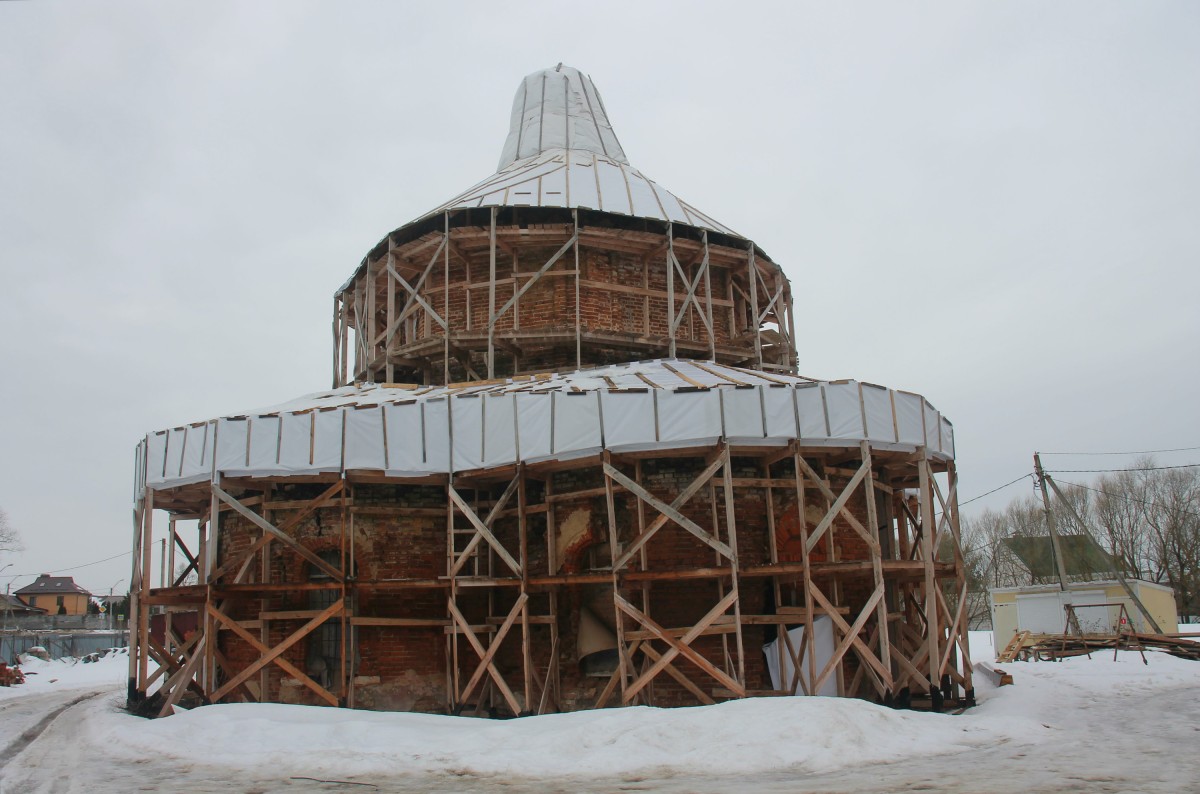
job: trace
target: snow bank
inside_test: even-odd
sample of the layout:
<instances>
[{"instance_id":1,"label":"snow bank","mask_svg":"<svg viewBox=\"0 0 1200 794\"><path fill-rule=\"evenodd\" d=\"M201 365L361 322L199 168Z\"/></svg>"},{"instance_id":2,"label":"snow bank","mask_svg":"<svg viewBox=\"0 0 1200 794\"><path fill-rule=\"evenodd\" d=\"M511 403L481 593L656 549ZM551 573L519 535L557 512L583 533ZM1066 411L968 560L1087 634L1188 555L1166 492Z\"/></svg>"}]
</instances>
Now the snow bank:
<instances>
[{"instance_id":1,"label":"snow bank","mask_svg":"<svg viewBox=\"0 0 1200 794\"><path fill-rule=\"evenodd\" d=\"M951 753L994 742L1030 736L1041 729L1035 720L968 721L954 716L895 711L856 700L825 698L762 698L686 709L624 708L502 721L403 713L380 713L271 704L228 704L200 708L155 722L123 717L121 751L132 757L154 753L190 761L251 769L288 767L290 774L317 776L434 773L536 777L745 774L777 769L825 773L851 763L887 762L911 756L914 740L928 753ZM96 720L95 740L111 734L113 714ZM296 748L318 748L322 752L297 755Z\"/></svg>"},{"instance_id":2,"label":"snow bank","mask_svg":"<svg viewBox=\"0 0 1200 794\"><path fill-rule=\"evenodd\" d=\"M87 665L41 663L35 687L113 684L113 697L90 701L75 712L79 733L92 750L132 761L152 756L190 765L209 765L266 777L282 775L341 779L358 776L465 775L502 779L522 778L589 779L698 777L778 772L820 774L860 765L911 758L915 746L927 757L951 755L977 748L1037 746L1069 736L1089 737L1097 711L1116 695L1143 695L1165 690L1196 691L1200 686L1200 664L1159 653L1147 653L1147 665L1136 652L1121 652L1114 663L1111 652L1057 662L1004 664L1017 683L997 689L983 675L977 678L978 707L958 716L894 711L856 700L828 698L761 698L687 709L621 708L501 721L406 713L372 712L272 704L226 704L199 708L157 721L133 717L117 709L126 672L124 655ZM55 685L40 677L51 670L58 675ZM986 658L986 645L979 643L976 653Z\"/></svg>"},{"instance_id":3,"label":"snow bank","mask_svg":"<svg viewBox=\"0 0 1200 794\"><path fill-rule=\"evenodd\" d=\"M31 656L24 656L20 668L26 677L25 683L10 687L0 687L0 701L24 695L55 690L99 688L109 685L125 688L128 677L128 661L127 649L119 649L95 662L87 663L71 657L47 661Z\"/></svg>"}]
</instances>

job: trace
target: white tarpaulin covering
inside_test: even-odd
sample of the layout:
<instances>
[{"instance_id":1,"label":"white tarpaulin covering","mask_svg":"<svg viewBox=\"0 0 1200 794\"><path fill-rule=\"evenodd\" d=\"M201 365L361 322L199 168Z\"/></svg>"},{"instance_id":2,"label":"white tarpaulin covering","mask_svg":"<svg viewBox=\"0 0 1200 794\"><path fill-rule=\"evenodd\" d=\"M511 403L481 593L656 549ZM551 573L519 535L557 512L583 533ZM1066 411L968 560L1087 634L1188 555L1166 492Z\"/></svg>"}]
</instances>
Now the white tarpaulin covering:
<instances>
[{"instance_id":1,"label":"white tarpaulin covering","mask_svg":"<svg viewBox=\"0 0 1200 794\"><path fill-rule=\"evenodd\" d=\"M559 374L515 378L501 383L395 388L366 383L310 395L282 405L151 434L139 445L138 484L165 489L215 476L263 476L346 471L380 471L396 476L419 476L594 454L600 450L629 451L709 445L723 438L737 445L783 445L797 439L811 446L855 446L866 438L875 446L913 451L926 439L931 456L954 458L952 425L919 395L852 381L824 382L703 362L655 360Z\"/></svg>"},{"instance_id":2,"label":"white tarpaulin covering","mask_svg":"<svg viewBox=\"0 0 1200 794\"><path fill-rule=\"evenodd\" d=\"M815 675L819 676L834 653L835 645L831 618L827 616L821 616L814 619L815 657L813 661L815 665ZM790 683L794 674L794 664L785 644L783 650L783 675L781 680L780 673L780 655L779 646L781 640L777 639L763 646L764 652L773 689L779 690L785 687L783 682ZM830 673L816 694L823 696L837 697L836 673ZM802 626L787 631L793 649L800 649L805 629ZM814 649L810 646L806 648L801 660L801 676L807 677L809 673L809 655ZM803 694L799 680L792 694Z\"/></svg>"}]
</instances>

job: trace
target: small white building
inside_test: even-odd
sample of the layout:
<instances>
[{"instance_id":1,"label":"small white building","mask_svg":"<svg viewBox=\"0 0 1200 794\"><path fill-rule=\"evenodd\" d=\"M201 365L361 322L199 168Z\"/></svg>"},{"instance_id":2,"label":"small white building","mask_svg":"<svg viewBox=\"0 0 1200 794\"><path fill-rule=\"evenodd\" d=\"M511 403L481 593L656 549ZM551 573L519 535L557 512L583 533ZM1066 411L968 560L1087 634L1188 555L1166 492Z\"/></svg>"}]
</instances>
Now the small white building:
<instances>
[{"instance_id":1,"label":"small white building","mask_svg":"<svg viewBox=\"0 0 1200 794\"><path fill-rule=\"evenodd\" d=\"M1114 633L1120 629L1121 614L1120 605L1124 605L1134 631L1150 634L1153 630L1117 579L1097 581L1072 582L1065 593L1058 584L1041 584L1016 587L994 588L989 591L995 649L1003 649L1017 632L1028 631L1037 634L1062 634L1066 626L1066 604L1073 604L1081 627L1086 633ZM1164 632L1176 631L1177 614L1173 590L1166 586L1142 580L1127 579L1130 586Z\"/></svg>"}]
</instances>

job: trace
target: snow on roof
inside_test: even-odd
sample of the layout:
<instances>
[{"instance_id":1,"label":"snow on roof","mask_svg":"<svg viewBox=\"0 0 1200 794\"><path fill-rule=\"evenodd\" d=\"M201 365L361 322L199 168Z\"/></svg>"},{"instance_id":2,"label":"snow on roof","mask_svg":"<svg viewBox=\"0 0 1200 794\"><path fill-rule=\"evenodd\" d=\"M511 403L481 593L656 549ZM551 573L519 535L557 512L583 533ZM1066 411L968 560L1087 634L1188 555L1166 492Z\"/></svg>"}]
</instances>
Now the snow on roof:
<instances>
[{"instance_id":1,"label":"snow on roof","mask_svg":"<svg viewBox=\"0 0 1200 794\"><path fill-rule=\"evenodd\" d=\"M552 373L440 386L365 383L319 392L263 409L149 434L138 447L136 487L169 488L207 480L214 476L282 476L351 471L376 471L399 477L418 477L596 455L601 451L628 452L711 446L723 439L737 446L782 446L799 439L807 446L855 447L865 439L875 448L913 451L922 446L941 460L954 458L953 427L920 395L849 380L827 381L762 372L708 362L668 359L614 365L566 373Z\"/></svg>"}]
</instances>

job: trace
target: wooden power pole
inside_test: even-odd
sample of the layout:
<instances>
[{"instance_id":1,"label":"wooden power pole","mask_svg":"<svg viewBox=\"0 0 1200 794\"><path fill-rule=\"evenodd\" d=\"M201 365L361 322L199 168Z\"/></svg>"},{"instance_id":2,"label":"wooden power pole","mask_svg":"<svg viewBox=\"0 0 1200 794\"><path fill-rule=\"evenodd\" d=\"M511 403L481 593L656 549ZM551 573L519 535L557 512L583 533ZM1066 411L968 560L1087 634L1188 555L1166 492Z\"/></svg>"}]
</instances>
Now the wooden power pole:
<instances>
[{"instance_id":1,"label":"wooden power pole","mask_svg":"<svg viewBox=\"0 0 1200 794\"><path fill-rule=\"evenodd\" d=\"M1069 511L1078 524L1082 532L1094 542L1094 538L1089 527L1067 499L1061 490L1050 476L1042 469L1039 454L1035 452L1034 457L1035 471L1043 497L1049 529L1058 568L1058 574L1063 591L1067 592L1065 567L1060 544L1046 486L1049 485L1059 499L1061 504ZM1162 634L1162 629L1125 578L1119 567L1114 565L1113 571L1119 583L1155 633Z\"/></svg>"}]
</instances>

